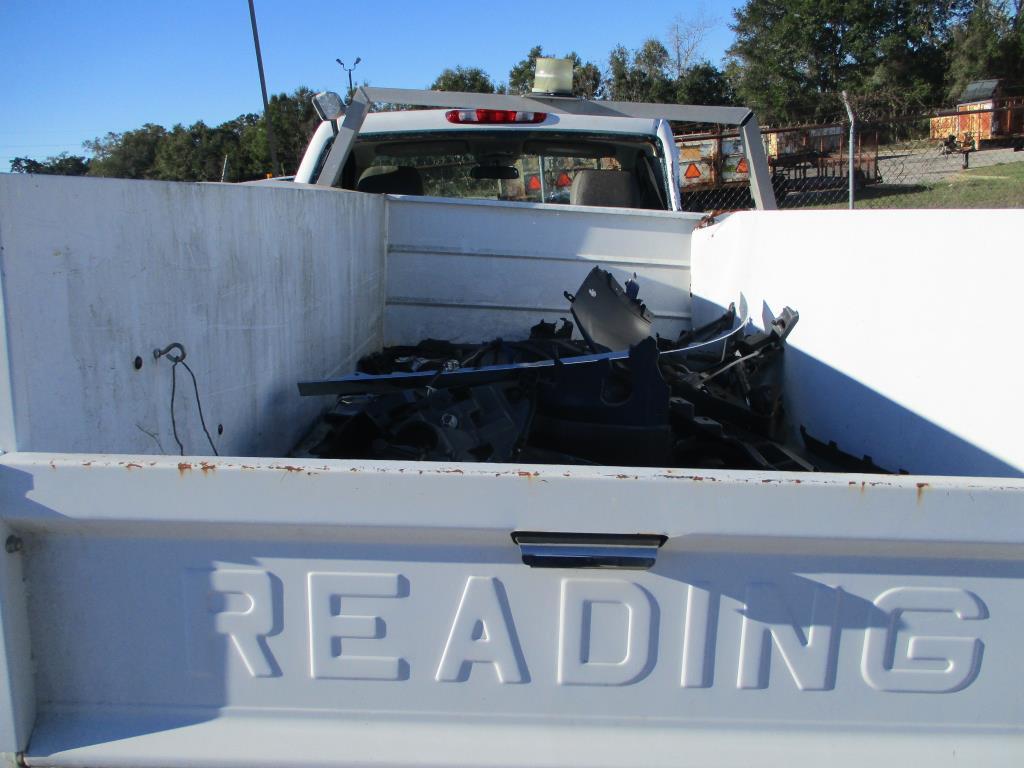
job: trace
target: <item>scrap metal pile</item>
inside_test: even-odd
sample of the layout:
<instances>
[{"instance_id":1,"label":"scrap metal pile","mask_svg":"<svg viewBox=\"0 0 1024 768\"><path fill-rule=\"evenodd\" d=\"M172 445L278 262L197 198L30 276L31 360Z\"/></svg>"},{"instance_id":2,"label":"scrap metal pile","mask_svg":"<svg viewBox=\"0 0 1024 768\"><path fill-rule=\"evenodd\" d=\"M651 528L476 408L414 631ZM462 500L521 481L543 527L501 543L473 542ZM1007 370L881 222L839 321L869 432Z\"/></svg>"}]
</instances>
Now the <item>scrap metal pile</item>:
<instances>
[{"instance_id":1,"label":"scrap metal pile","mask_svg":"<svg viewBox=\"0 0 1024 768\"><path fill-rule=\"evenodd\" d=\"M623 289L610 273L595 267L575 295L565 293L574 322L538 323L524 341L495 340L477 346L429 339L415 346L389 348L360 360L358 373L340 379L298 384L302 396L336 395L338 401L296 451L299 456L445 461L514 462L810 471L816 468L776 440L781 418L781 357L785 340L799 316L787 307L766 331L750 331L732 307L714 322L669 340L652 334L650 313L638 297L639 285L631 278ZM571 338L577 326L583 340Z\"/></svg>"}]
</instances>

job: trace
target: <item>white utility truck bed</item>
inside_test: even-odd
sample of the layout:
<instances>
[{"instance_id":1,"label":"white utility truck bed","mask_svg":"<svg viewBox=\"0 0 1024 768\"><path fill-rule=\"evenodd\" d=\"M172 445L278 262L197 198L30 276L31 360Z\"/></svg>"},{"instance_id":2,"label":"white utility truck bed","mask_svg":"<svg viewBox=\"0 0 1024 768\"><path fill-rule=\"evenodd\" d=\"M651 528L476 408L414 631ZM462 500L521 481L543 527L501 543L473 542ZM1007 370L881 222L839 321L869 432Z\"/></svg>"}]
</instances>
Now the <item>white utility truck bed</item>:
<instances>
[{"instance_id":1,"label":"white utility truck bed","mask_svg":"<svg viewBox=\"0 0 1024 768\"><path fill-rule=\"evenodd\" d=\"M996 258L1024 227L1022 212L742 211L699 229L700 213L373 194L305 184L208 185L0 175L0 254L3 284L0 346L0 671L0 751L11 766L791 765L794 760L1018 766L1024 756L1024 673L1017 656L1024 627L1024 460L1013 335L1022 267ZM737 303L758 326L789 304L801 312L783 358L790 424L907 475L285 458L329 403L297 396L296 383L349 373L369 351L430 337L482 341L564 315L564 297L597 264L623 280L636 271L659 333L673 336ZM196 380L152 350L181 343ZM981 230L993 241L964 260ZM575 556L602 568L562 567Z\"/></svg>"}]
</instances>

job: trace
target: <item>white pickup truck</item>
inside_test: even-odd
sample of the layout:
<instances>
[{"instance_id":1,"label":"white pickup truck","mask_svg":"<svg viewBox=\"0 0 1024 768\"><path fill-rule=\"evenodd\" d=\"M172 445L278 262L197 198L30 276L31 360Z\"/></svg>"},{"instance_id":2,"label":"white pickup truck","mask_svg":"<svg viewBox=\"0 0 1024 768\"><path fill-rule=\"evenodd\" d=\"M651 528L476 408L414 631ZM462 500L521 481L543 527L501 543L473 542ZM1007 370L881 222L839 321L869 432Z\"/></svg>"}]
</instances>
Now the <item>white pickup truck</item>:
<instances>
[{"instance_id":1,"label":"white pickup truck","mask_svg":"<svg viewBox=\"0 0 1024 768\"><path fill-rule=\"evenodd\" d=\"M690 122L735 124L739 127L741 151L750 153L752 201L762 208L776 208L761 138L752 111L743 108L584 102L574 98L536 96L517 98L488 94L462 94L362 88L346 109L334 93L317 94L314 103L324 120L312 139L293 180L299 182L381 193L682 211L679 159L669 119ZM454 108L368 113L369 106L377 100Z\"/></svg>"},{"instance_id":2,"label":"white pickup truck","mask_svg":"<svg viewBox=\"0 0 1024 768\"><path fill-rule=\"evenodd\" d=\"M1017 656L1024 627L1024 459L1014 338L1024 266L1001 257L1024 226L1022 211L748 211L699 228L702 214L679 211L671 148L658 117L755 124L745 113L458 94L362 91L340 124L325 123L294 184L211 185L0 175L0 540L0 751L11 766L789 765L798 760L837 764L1019 765L1024 757L1024 671ZM477 342L565 314L564 297L597 264L623 279L637 272L658 333L670 338L717 315L730 303L763 327L788 304L801 312L783 358L789 425L907 475L286 458L327 404L296 393L296 383L349 373L367 352L431 337ZM444 119L444 148L431 133L379 141L394 116L374 117L360 144L361 108L371 101L546 114L521 142L503 125L504 151L474 153L475 132ZM448 158L468 156L478 199L444 197L445 171L425 172L439 147ZM747 133L755 203L771 208L767 167ZM596 184L607 198L588 198L586 176L630 179ZM572 111L587 111L585 134L573 135Z\"/></svg>"}]
</instances>

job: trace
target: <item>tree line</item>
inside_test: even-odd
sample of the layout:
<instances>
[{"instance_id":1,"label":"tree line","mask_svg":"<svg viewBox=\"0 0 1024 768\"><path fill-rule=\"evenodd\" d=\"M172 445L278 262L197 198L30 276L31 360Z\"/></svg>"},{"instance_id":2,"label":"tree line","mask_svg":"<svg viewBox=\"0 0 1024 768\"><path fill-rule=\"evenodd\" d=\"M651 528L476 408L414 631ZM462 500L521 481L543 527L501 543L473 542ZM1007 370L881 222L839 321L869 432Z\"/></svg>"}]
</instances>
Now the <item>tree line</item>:
<instances>
[{"instance_id":1,"label":"tree line","mask_svg":"<svg viewBox=\"0 0 1024 768\"><path fill-rule=\"evenodd\" d=\"M111 132L83 143L88 156L71 155L65 153L39 161L24 156L11 160L11 171L16 172L185 181L241 181L262 178L270 171L270 155L265 122L260 114L244 114L213 127L200 121L188 126L178 124L169 129L149 123L137 129L120 133ZM320 122L311 103L312 89L301 87L290 94L277 94L270 99L268 114L277 144L277 153L283 166L295 172L310 136Z\"/></svg>"},{"instance_id":2,"label":"tree line","mask_svg":"<svg viewBox=\"0 0 1024 768\"><path fill-rule=\"evenodd\" d=\"M730 105L741 104L754 108L763 126L832 119L841 114L840 92L847 90L858 109L913 112L950 104L971 80L1002 77L1012 88L1024 85L1024 0L749 0L733 14L730 27L736 37L721 68L698 55L702 41L715 22L705 17L677 18L661 38L652 37L633 50L618 45L610 52L605 66L583 61L574 51L563 55L574 62L573 94L588 99ZM264 177L272 167L263 116L246 113L212 128L201 121L168 129L151 123L125 133L110 133L83 143L86 155L61 154L41 161L21 156L11 161L11 171L146 179L243 181ZM272 96L268 112L284 173L294 173L318 119L310 101L313 91L303 86L290 93ZM428 87L438 90L523 94L531 90L537 57L554 55L537 45L509 70L507 81L495 83L483 69L458 65L443 71Z\"/></svg>"}]
</instances>

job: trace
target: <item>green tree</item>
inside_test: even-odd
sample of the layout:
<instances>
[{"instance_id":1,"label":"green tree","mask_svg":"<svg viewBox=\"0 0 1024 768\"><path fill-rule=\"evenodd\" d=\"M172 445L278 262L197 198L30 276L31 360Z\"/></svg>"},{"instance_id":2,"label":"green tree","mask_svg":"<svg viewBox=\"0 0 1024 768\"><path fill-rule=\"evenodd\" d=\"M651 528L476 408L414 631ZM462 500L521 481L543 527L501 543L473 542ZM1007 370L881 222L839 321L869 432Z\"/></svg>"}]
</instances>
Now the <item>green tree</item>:
<instances>
[{"instance_id":1,"label":"green tree","mask_svg":"<svg viewBox=\"0 0 1024 768\"><path fill-rule=\"evenodd\" d=\"M599 67L592 62L583 62L576 52L571 52L566 58L573 60L573 94L581 98L592 100L604 98L605 94L604 78Z\"/></svg>"},{"instance_id":2,"label":"green tree","mask_svg":"<svg viewBox=\"0 0 1024 768\"><path fill-rule=\"evenodd\" d=\"M706 60L692 63L693 52L699 43L699 37L685 45L677 39L678 50L673 54L656 38L648 38L638 49L631 51L620 45L613 49L609 57L609 71L607 86L613 100L664 103L703 104L731 104L735 102L735 94L731 80L726 74ZM676 35L680 34L677 20Z\"/></svg>"},{"instance_id":3,"label":"green tree","mask_svg":"<svg viewBox=\"0 0 1024 768\"><path fill-rule=\"evenodd\" d=\"M614 47L609 56L609 74L607 84L610 98L617 101L656 102L661 103L674 101L673 82L667 73L670 62L669 52L661 42L653 37L643 42L640 48L631 52L621 45Z\"/></svg>"},{"instance_id":4,"label":"green tree","mask_svg":"<svg viewBox=\"0 0 1024 768\"><path fill-rule=\"evenodd\" d=\"M272 171L265 121L260 114L246 114L222 124L212 131L206 140L215 151L215 168L218 179L225 154L228 158L227 180L246 180L263 178ZM270 96L268 112L277 145L277 154L284 174L292 174L296 171L310 139L321 122L311 103L314 91L306 87L299 87L290 94L281 93Z\"/></svg>"},{"instance_id":5,"label":"green tree","mask_svg":"<svg viewBox=\"0 0 1024 768\"><path fill-rule=\"evenodd\" d=\"M155 178L154 166L158 145L167 133L162 126L148 123L139 129L118 134L111 132L104 137L87 141L82 145L93 155L88 175L95 176L141 179L146 178Z\"/></svg>"},{"instance_id":6,"label":"green tree","mask_svg":"<svg viewBox=\"0 0 1024 768\"><path fill-rule=\"evenodd\" d=\"M211 128L201 120L189 126L177 124L169 131L161 126L148 123L139 129L122 133L111 132L82 144L92 158L62 155L42 161L26 158L15 158L11 166L13 172L81 174L125 178L194 181L219 181L226 165L226 181L242 181L262 178L271 170L270 155L263 116L256 114L244 114ZM313 90L301 86L290 94L281 93L271 96L268 111L278 145L278 156L286 173L294 173L313 133L320 123L311 102Z\"/></svg>"},{"instance_id":7,"label":"green tree","mask_svg":"<svg viewBox=\"0 0 1024 768\"><path fill-rule=\"evenodd\" d=\"M725 73L707 61L702 61L683 70L682 74L675 80L675 100L681 104L716 105L735 105L736 99L732 83Z\"/></svg>"},{"instance_id":8,"label":"green tree","mask_svg":"<svg viewBox=\"0 0 1024 768\"><path fill-rule=\"evenodd\" d=\"M309 141L321 121L312 105L313 91L305 87L300 87L290 94L279 94L270 99L270 115L277 144L278 156L285 174L295 174Z\"/></svg>"},{"instance_id":9,"label":"green tree","mask_svg":"<svg viewBox=\"0 0 1024 768\"><path fill-rule=\"evenodd\" d=\"M732 27L737 37L729 52L739 101L755 108L768 121L789 121L829 117L838 110L838 92L845 89L862 94L896 91L921 102L937 99L941 93L946 53L952 27L965 15L970 0L749 0L735 12Z\"/></svg>"},{"instance_id":10,"label":"green tree","mask_svg":"<svg viewBox=\"0 0 1024 768\"><path fill-rule=\"evenodd\" d=\"M89 169L90 161L83 156L69 155L66 151L50 157L43 161L39 161L26 157L15 157L10 162L10 173L19 173L74 176L86 175Z\"/></svg>"},{"instance_id":11,"label":"green tree","mask_svg":"<svg viewBox=\"0 0 1024 768\"><path fill-rule=\"evenodd\" d=\"M215 130L216 140L222 169L225 155L227 159L225 181L241 181L262 178L270 171L269 146L266 141L265 126L262 116L254 113L247 113L239 116L218 126Z\"/></svg>"},{"instance_id":12,"label":"green tree","mask_svg":"<svg viewBox=\"0 0 1024 768\"><path fill-rule=\"evenodd\" d=\"M1001 2L990 0L977 0L968 17L953 29L946 94L950 100L955 100L970 81L992 78L1003 78L1012 82L1024 82L1024 16L1021 12L1021 2Z\"/></svg>"},{"instance_id":13,"label":"green tree","mask_svg":"<svg viewBox=\"0 0 1024 768\"><path fill-rule=\"evenodd\" d=\"M517 95L526 95L532 91L535 75L537 58L545 56L540 45L532 47L525 58L514 64L509 73L508 86L510 93Z\"/></svg>"},{"instance_id":14,"label":"green tree","mask_svg":"<svg viewBox=\"0 0 1024 768\"><path fill-rule=\"evenodd\" d=\"M457 66L453 69L446 67L430 86L430 90L469 92L478 93L495 93L496 89L489 76L481 68Z\"/></svg>"},{"instance_id":15,"label":"green tree","mask_svg":"<svg viewBox=\"0 0 1024 768\"><path fill-rule=\"evenodd\" d=\"M200 121L186 128L179 124L170 130L158 146L154 164L153 178L168 180L193 181L220 181L225 156L238 155L238 137L220 127L210 128Z\"/></svg>"}]
</instances>

